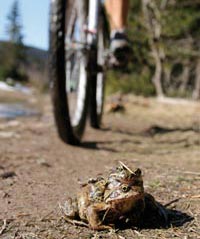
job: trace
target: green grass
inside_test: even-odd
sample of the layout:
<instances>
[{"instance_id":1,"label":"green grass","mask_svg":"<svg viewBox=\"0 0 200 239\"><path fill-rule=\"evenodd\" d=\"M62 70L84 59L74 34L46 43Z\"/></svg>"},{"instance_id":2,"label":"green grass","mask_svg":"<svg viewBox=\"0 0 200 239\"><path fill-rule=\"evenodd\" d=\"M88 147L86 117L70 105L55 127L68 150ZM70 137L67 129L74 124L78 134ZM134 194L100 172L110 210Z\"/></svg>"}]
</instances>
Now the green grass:
<instances>
[{"instance_id":1,"label":"green grass","mask_svg":"<svg viewBox=\"0 0 200 239\"><path fill-rule=\"evenodd\" d=\"M151 79L150 73L147 68L146 70L145 67L142 73L141 71L141 74L135 72L127 73L122 73L113 71L109 71L107 75L107 79L106 92L108 95L116 92L127 93L133 93L137 95L150 96L155 95L155 90L153 85L150 79Z\"/></svg>"}]
</instances>

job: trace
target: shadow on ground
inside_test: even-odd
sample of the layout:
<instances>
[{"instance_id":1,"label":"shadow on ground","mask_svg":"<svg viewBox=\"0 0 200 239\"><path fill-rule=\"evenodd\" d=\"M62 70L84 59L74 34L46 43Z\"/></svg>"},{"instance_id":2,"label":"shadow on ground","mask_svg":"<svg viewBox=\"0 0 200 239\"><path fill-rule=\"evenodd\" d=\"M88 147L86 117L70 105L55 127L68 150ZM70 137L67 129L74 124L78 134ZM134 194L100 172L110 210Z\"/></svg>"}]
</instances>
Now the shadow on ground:
<instances>
[{"instance_id":1,"label":"shadow on ground","mask_svg":"<svg viewBox=\"0 0 200 239\"><path fill-rule=\"evenodd\" d=\"M143 141L141 138L141 136L144 140L146 138L153 137L160 134L160 135L165 134L176 132L180 132L182 133L191 131L192 132L196 133L200 133L200 132L199 128L195 127L176 128L172 128L162 127L157 125L153 125L148 128L140 132L133 132L124 130L120 130L109 128L104 128L100 130L105 131L110 131L110 132L119 134L123 136L135 136L135 138L127 139L119 137L119 138L115 140L97 141L87 141L81 142L80 147L92 150L104 150L110 152L116 153L120 152L120 151L119 147L109 147L109 145L116 144L116 143L121 145L124 144L131 143L134 145L139 145L143 143ZM173 139L173 142L166 140L165 143L171 144L178 143L182 143L188 140L186 139L177 139L175 142ZM163 140L162 143L164 142Z\"/></svg>"},{"instance_id":2,"label":"shadow on ground","mask_svg":"<svg viewBox=\"0 0 200 239\"><path fill-rule=\"evenodd\" d=\"M115 153L119 152L118 150L111 147L104 146L104 145L111 144L117 141L84 141L86 142L81 142L80 148L81 147L86 149L95 150L103 150Z\"/></svg>"},{"instance_id":3,"label":"shadow on ground","mask_svg":"<svg viewBox=\"0 0 200 239\"><path fill-rule=\"evenodd\" d=\"M170 128L164 127L158 125L154 125L148 128L149 129L144 130L143 134L146 136L152 136L152 137L156 135L157 134L165 134L174 132L178 131L179 132L186 132L191 131L195 132L200 133L200 130L198 126L197 127L193 127L177 128L179 127L174 128Z\"/></svg>"},{"instance_id":4,"label":"shadow on ground","mask_svg":"<svg viewBox=\"0 0 200 239\"><path fill-rule=\"evenodd\" d=\"M150 229L166 228L173 227L180 227L184 225L184 224L193 220L194 218L187 214L178 210L170 209L163 207L166 212L168 218L167 223L160 217L155 214L151 209L147 208L146 213L144 216L144 220L142 226L141 224L141 228Z\"/></svg>"},{"instance_id":5,"label":"shadow on ground","mask_svg":"<svg viewBox=\"0 0 200 239\"><path fill-rule=\"evenodd\" d=\"M184 225L184 224L193 220L194 218L187 214L178 210L170 209L165 206L161 205L160 203L156 202L156 203L158 207L152 206L152 204L147 203L146 206L143 216L139 224L136 225L136 228L141 229L139 230L146 229L166 229L172 227L180 227ZM117 227L122 230L133 228L135 228L135 224L131 223L123 223L117 224ZM179 200L180 199L176 199L166 205L169 205L175 202ZM159 206L159 211L158 209Z\"/></svg>"}]
</instances>

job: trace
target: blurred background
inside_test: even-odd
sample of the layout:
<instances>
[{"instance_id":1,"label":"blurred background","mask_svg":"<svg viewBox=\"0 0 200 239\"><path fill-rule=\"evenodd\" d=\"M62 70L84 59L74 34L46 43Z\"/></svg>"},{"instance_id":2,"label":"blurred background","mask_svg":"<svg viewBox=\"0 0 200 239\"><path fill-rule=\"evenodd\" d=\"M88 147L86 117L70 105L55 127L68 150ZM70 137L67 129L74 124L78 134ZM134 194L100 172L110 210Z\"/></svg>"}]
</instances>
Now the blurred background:
<instances>
[{"instance_id":1,"label":"blurred background","mask_svg":"<svg viewBox=\"0 0 200 239\"><path fill-rule=\"evenodd\" d=\"M122 72L108 71L107 95L116 92L140 94L146 96L165 96L191 98L195 100L200 99L200 1L196 0L135 0L130 2L131 6L129 16L129 33L133 48L134 56L127 69ZM0 2L0 81L12 86L17 82L33 85L42 89L47 89L48 76L47 63L48 37L48 21L50 0L35 1L27 0L8 0Z\"/></svg>"},{"instance_id":2,"label":"blurred background","mask_svg":"<svg viewBox=\"0 0 200 239\"><path fill-rule=\"evenodd\" d=\"M24 84L29 84L40 87L43 85L47 84L47 61L48 39L48 26L49 8L50 0L44 0L41 1L37 0L33 1L29 0L7 0L0 2L0 81L5 82L11 86L16 84L16 82Z\"/></svg>"},{"instance_id":3,"label":"blurred background","mask_svg":"<svg viewBox=\"0 0 200 239\"><path fill-rule=\"evenodd\" d=\"M196 0L135 0L130 2L131 6L129 17L129 28L130 38L133 44L134 59L130 64L128 71L123 73L123 75L119 74L117 78L121 78L120 82L114 81L116 73L110 72L109 77L110 84L108 90L112 92L119 88L125 92L133 92L137 94L142 94L147 96L156 94L160 96L166 95L172 97L191 97L198 100L200 96L200 9L200 1Z\"/></svg>"}]
</instances>

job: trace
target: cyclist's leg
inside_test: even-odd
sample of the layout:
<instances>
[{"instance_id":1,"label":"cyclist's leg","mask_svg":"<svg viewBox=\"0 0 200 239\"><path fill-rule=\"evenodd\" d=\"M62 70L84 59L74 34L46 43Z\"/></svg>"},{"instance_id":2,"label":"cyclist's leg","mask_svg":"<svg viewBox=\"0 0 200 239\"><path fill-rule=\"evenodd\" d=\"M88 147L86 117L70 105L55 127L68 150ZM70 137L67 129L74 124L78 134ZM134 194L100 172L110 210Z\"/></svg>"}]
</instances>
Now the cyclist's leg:
<instances>
[{"instance_id":1,"label":"cyclist's leg","mask_svg":"<svg viewBox=\"0 0 200 239\"><path fill-rule=\"evenodd\" d=\"M126 33L127 21L129 5L129 0L106 0L105 3L106 10L107 12L111 30L110 37L110 49L113 57L111 57L110 61L111 65L116 66L120 66L124 67L128 63L131 53L131 49Z\"/></svg>"},{"instance_id":2,"label":"cyclist's leg","mask_svg":"<svg viewBox=\"0 0 200 239\"><path fill-rule=\"evenodd\" d=\"M106 10L108 15L111 29L111 31L114 30L120 30L124 29L127 25L127 20L129 4L129 0L106 0L105 3Z\"/></svg>"}]
</instances>

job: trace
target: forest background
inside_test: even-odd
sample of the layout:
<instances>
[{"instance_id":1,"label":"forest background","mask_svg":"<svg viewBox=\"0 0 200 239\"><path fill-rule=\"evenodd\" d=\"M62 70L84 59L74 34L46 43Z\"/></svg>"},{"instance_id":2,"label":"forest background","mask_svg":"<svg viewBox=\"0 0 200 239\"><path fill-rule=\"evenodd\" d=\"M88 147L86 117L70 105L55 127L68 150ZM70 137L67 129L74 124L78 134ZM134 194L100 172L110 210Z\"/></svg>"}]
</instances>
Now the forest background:
<instances>
[{"instance_id":1,"label":"forest background","mask_svg":"<svg viewBox=\"0 0 200 239\"><path fill-rule=\"evenodd\" d=\"M183 97L192 98L196 100L200 99L200 0L135 0L130 2L129 21L128 27L129 35L133 50L133 57L130 62L127 69L120 71L109 71L107 75L107 94L116 92L140 94L147 96L156 95L160 97L166 96L175 97ZM47 52L37 49L24 46L22 33L23 22L20 21L20 9L19 2L15 0L7 20L8 24L5 27L10 40L5 42L0 42L0 81L17 82L19 81L25 83L30 82L34 83L39 82L45 85L48 85L48 61Z\"/></svg>"},{"instance_id":2,"label":"forest background","mask_svg":"<svg viewBox=\"0 0 200 239\"><path fill-rule=\"evenodd\" d=\"M142 94L147 96L152 95L165 96L191 97L194 99L200 99L200 1L196 0L136 0L130 1L131 7L129 17L129 35L132 42L133 52L133 58L127 71L122 73L110 72L108 79L109 79L108 90L112 92L118 90L125 92L133 92L136 94Z\"/></svg>"}]
</instances>

